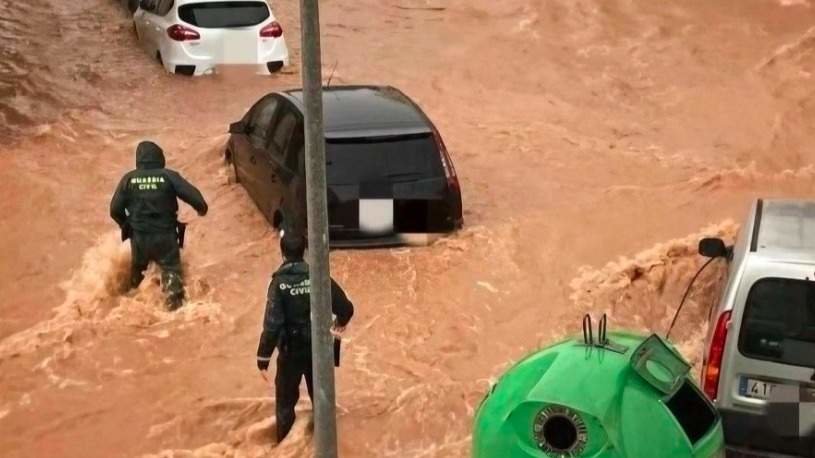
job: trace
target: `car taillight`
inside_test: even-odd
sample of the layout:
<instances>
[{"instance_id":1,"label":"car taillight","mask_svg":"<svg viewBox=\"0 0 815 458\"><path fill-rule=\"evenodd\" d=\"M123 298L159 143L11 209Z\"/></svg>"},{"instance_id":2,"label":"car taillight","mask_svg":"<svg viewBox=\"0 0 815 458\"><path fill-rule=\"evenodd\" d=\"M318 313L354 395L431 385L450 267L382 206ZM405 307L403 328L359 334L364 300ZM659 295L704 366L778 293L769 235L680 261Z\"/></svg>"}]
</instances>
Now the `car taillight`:
<instances>
[{"instance_id":1,"label":"car taillight","mask_svg":"<svg viewBox=\"0 0 815 458\"><path fill-rule=\"evenodd\" d=\"M261 29L260 34L261 37L272 38L278 38L283 35L283 31L282 27L278 22L274 21Z\"/></svg>"},{"instance_id":2,"label":"car taillight","mask_svg":"<svg viewBox=\"0 0 815 458\"><path fill-rule=\"evenodd\" d=\"M439 152L447 183L449 194L451 207L451 216L457 228L463 226L463 213L461 189L457 174L445 145L437 129L433 126L433 133Z\"/></svg>"},{"instance_id":3,"label":"car taillight","mask_svg":"<svg viewBox=\"0 0 815 458\"><path fill-rule=\"evenodd\" d=\"M438 131L434 127L434 137L441 156L441 159L448 185L451 189L460 192L460 187L456 172L446 147Z\"/></svg>"},{"instance_id":4,"label":"car taillight","mask_svg":"<svg viewBox=\"0 0 815 458\"><path fill-rule=\"evenodd\" d=\"M197 40L201 38L198 32L194 30L178 24L176 24L171 26L167 29L167 33L170 38L176 41L180 41L181 42L186 41Z\"/></svg>"},{"instance_id":5,"label":"car taillight","mask_svg":"<svg viewBox=\"0 0 815 458\"><path fill-rule=\"evenodd\" d=\"M731 311L726 311L721 314L715 326L707 360L703 369L703 386L705 394L712 400L716 400L719 385L722 362L726 343L728 328L730 321Z\"/></svg>"}]
</instances>

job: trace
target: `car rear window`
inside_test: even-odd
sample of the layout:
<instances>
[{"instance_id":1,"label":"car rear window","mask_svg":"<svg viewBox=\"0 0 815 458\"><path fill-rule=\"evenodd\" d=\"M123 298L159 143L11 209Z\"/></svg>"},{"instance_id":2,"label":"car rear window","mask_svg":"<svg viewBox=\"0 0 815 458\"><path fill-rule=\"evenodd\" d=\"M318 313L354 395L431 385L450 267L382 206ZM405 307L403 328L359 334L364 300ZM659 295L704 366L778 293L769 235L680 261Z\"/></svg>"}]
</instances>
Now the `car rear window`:
<instances>
[{"instance_id":1,"label":"car rear window","mask_svg":"<svg viewBox=\"0 0 815 458\"><path fill-rule=\"evenodd\" d=\"M270 17L270 13L267 3L260 1L241 1L237 2L209 2L186 4L179 7L179 16L182 21L201 28L225 28L244 27L258 25Z\"/></svg>"},{"instance_id":2,"label":"car rear window","mask_svg":"<svg viewBox=\"0 0 815 458\"><path fill-rule=\"evenodd\" d=\"M326 173L328 184L356 184L375 181L402 182L444 177L444 172L436 143L431 134L377 138L328 139L326 151L327 165Z\"/></svg>"},{"instance_id":3,"label":"car rear window","mask_svg":"<svg viewBox=\"0 0 815 458\"><path fill-rule=\"evenodd\" d=\"M753 285L748 295L740 334L739 347L742 354L752 358L799 366L815 367L815 283L807 280L769 278L760 280Z\"/></svg>"}]
</instances>

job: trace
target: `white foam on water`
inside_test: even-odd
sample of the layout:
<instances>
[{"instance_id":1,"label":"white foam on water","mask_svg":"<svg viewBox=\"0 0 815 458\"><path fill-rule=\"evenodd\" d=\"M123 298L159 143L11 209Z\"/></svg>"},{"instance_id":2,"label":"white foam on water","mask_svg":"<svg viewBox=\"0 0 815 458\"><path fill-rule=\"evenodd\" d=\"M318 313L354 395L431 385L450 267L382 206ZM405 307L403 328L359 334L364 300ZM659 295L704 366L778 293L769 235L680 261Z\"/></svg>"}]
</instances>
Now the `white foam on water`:
<instances>
[{"instance_id":1,"label":"white foam on water","mask_svg":"<svg viewBox=\"0 0 815 458\"><path fill-rule=\"evenodd\" d=\"M627 329L642 332L652 332L665 336L691 278L706 260L697 253L698 241L705 237L718 237L732 241L736 234L738 226L730 220L708 227L695 234L656 245L629 258L622 258L601 268L583 267L570 285L572 289L571 300L583 311L597 316L605 312L608 316L610 329ZM698 365L707 328L708 311L718 298L725 266L720 263L711 265L699 278L693 287L679 317L671 338L691 364Z\"/></svg>"},{"instance_id":2,"label":"white foam on water","mask_svg":"<svg viewBox=\"0 0 815 458\"><path fill-rule=\"evenodd\" d=\"M166 311L157 268L153 266L149 269L141 286L136 290L127 292L130 272L130 260L129 245L121 243L118 232L112 232L102 236L83 256L81 264L61 286L65 293L65 300L54 309L53 317L0 341L0 360L13 356L35 352L42 348L50 348L53 354L55 346L70 347L78 331L90 329L99 334L130 327L147 328L176 322L180 327L189 322L221 323L230 319L223 314L220 304L212 301L210 289L206 280L187 274L186 285L188 299L183 307L174 313Z\"/></svg>"}]
</instances>

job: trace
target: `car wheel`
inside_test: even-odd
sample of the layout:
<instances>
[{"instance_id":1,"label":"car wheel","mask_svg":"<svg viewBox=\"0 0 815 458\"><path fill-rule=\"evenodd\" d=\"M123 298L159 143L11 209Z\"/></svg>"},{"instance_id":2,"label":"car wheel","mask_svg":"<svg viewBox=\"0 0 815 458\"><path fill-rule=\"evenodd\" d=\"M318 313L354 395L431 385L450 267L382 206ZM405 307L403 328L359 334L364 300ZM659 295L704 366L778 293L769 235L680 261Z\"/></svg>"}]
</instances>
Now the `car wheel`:
<instances>
[{"instance_id":1,"label":"car wheel","mask_svg":"<svg viewBox=\"0 0 815 458\"><path fill-rule=\"evenodd\" d=\"M277 62L268 62L267 64L267 68L269 72L273 74L278 72L283 68L284 64L283 62L279 61Z\"/></svg>"},{"instance_id":2,"label":"car wheel","mask_svg":"<svg viewBox=\"0 0 815 458\"><path fill-rule=\"evenodd\" d=\"M240 183L240 179L237 166L234 155L228 148L224 155L224 160L227 166L231 165L232 175L229 180L233 183Z\"/></svg>"},{"instance_id":3,"label":"car wheel","mask_svg":"<svg viewBox=\"0 0 815 458\"><path fill-rule=\"evenodd\" d=\"M235 162L234 158L230 161L232 162L232 166L234 177L234 182L237 183L241 183L241 180L239 175L237 166Z\"/></svg>"},{"instance_id":4,"label":"car wheel","mask_svg":"<svg viewBox=\"0 0 815 458\"><path fill-rule=\"evenodd\" d=\"M139 4L139 0L128 0L128 9L131 14L134 14L138 8Z\"/></svg>"}]
</instances>

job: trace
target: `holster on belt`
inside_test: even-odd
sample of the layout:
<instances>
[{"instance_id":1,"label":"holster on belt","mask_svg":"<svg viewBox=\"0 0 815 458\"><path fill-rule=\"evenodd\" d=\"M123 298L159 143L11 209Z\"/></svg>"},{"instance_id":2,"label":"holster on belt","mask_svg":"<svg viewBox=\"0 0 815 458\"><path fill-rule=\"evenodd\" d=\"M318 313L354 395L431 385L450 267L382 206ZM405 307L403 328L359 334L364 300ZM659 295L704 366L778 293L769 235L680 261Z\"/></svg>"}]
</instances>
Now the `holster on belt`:
<instances>
[{"instance_id":1,"label":"holster on belt","mask_svg":"<svg viewBox=\"0 0 815 458\"><path fill-rule=\"evenodd\" d=\"M121 233L121 237L122 243L132 237L132 229L129 223L127 222L126 222L120 226Z\"/></svg>"},{"instance_id":2,"label":"holster on belt","mask_svg":"<svg viewBox=\"0 0 815 458\"><path fill-rule=\"evenodd\" d=\"M185 235L187 224L182 222L177 222L176 229L179 248L183 248L184 246Z\"/></svg>"},{"instance_id":3,"label":"holster on belt","mask_svg":"<svg viewBox=\"0 0 815 458\"><path fill-rule=\"evenodd\" d=\"M335 367L340 367L340 357L341 343L341 339L335 338L334 339L334 343L333 347L334 351L334 363Z\"/></svg>"}]
</instances>

